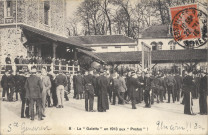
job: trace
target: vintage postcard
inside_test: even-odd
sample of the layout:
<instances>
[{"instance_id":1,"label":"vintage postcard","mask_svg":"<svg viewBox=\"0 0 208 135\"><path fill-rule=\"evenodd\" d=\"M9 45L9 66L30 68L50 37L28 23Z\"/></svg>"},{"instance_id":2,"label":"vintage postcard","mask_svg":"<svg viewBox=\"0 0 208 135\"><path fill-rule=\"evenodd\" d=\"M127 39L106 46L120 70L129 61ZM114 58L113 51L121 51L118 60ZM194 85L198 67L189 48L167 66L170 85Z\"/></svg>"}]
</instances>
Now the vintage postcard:
<instances>
[{"instance_id":1,"label":"vintage postcard","mask_svg":"<svg viewBox=\"0 0 208 135\"><path fill-rule=\"evenodd\" d=\"M208 97L208 80L208 38L207 33L208 5L207 0L0 0L0 119L0 135L80 135L84 134L91 135L151 135L164 135L168 134L179 135L208 135Z\"/></svg>"}]
</instances>

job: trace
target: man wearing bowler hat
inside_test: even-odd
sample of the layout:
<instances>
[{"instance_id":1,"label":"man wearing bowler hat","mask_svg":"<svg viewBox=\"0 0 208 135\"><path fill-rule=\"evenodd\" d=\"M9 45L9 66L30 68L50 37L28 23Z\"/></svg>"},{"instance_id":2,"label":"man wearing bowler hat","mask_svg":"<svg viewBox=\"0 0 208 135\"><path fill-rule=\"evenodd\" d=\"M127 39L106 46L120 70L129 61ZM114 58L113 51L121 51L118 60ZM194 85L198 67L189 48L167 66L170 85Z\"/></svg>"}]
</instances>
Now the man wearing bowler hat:
<instances>
[{"instance_id":1,"label":"man wearing bowler hat","mask_svg":"<svg viewBox=\"0 0 208 135\"><path fill-rule=\"evenodd\" d=\"M37 76L36 75L37 70L35 66L34 65L31 69L31 73L30 77L27 78L25 85L26 95L26 99L28 99L30 103L29 102L29 106L30 112L31 120L34 120L34 103L36 102L37 107L38 119L39 120L44 120L42 119L41 106L41 101L43 88L42 84L41 79Z\"/></svg>"}]
</instances>

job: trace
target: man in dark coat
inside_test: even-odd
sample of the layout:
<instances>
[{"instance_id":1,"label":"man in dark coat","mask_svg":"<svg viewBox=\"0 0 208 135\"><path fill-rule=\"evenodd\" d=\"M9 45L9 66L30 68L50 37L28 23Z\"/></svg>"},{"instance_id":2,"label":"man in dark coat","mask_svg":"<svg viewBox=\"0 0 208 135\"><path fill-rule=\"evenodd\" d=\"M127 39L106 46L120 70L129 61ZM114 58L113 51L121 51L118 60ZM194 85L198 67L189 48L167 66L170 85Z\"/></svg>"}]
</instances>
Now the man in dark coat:
<instances>
[{"instance_id":1,"label":"man in dark coat","mask_svg":"<svg viewBox=\"0 0 208 135\"><path fill-rule=\"evenodd\" d=\"M159 98L160 96L160 102L164 103L163 102L163 100L165 92L165 85L164 76L165 75L161 74L159 79L160 81L159 85L160 84L159 90L160 88Z\"/></svg>"},{"instance_id":2,"label":"man in dark coat","mask_svg":"<svg viewBox=\"0 0 208 135\"><path fill-rule=\"evenodd\" d=\"M94 71L93 82L94 89L94 93L97 97L98 95L98 81L99 73L96 71Z\"/></svg>"},{"instance_id":3,"label":"man in dark coat","mask_svg":"<svg viewBox=\"0 0 208 135\"><path fill-rule=\"evenodd\" d=\"M76 73L73 77L73 84L74 94L73 98L76 98L77 93L76 86Z\"/></svg>"},{"instance_id":4,"label":"man in dark coat","mask_svg":"<svg viewBox=\"0 0 208 135\"><path fill-rule=\"evenodd\" d=\"M135 72L133 71L132 70L131 76L132 76L129 80L129 86L130 96L132 104L132 109L136 109L136 104L135 106L136 102L136 93L138 90L138 88L140 84L137 78L137 76Z\"/></svg>"},{"instance_id":5,"label":"man in dark coat","mask_svg":"<svg viewBox=\"0 0 208 135\"><path fill-rule=\"evenodd\" d=\"M85 96L85 110L91 112L93 112L93 107L94 97L94 93L93 78L93 72L90 68L88 75L87 74L84 78L84 82ZM88 106L89 103L89 108Z\"/></svg>"},{"instance_id":6,"label":"man in dark coat","mask_svg":"<svg viewBox=\"0 0 208 135\"><path fill-rule=\"evenodd\" d=\"M109 109L108 97L107 94L107 90L108 82L107 77L104 76L104 72L102 69L100 72L100 76L96 79L98 79L98 112L107 112L105 111Z\"/></svg>"},{"instance_id":7,"label":"man in dark coat","mask_svg":"<svg viewBox=\"0 0 208 135\"><path fill-rule=\"evenodd\" d=\"M151 89L151 80L149 72L148 74L147 72L146 77L144 83L144 88L145 92L144 93L144 97L145 107L149 107L150 109L151 105L151 93L150 95Z\"/></svg>"},{"instance_id":8,"label":"man in dark coat","mask_svg":"<svg viewBox=\"0 0 208 135\"><path fill-rule=\"evenodd\" d=\"M192 73L193 72L189 71L188 75L184 77L183 84L184 101L184 114L187 114L192 115L193 113L192 107L193 103L191 93L194 85L193 84L193 80Z\"/></svg>"},{"instance_id":9,"label":"man in dark coat","mask_svg":"<svg viewBox=\"0 0 208 135\"><path fill-rule=\"evenodd\" d=\"M174 104L175 100L175 96L174 87L176 83L176 82L174 78L175 77L171 75L173 74L169 73L168 77L167 75L167 81L166 79L167 83L166 81L167 86L168 96L168 102L166 103L170 103L170 94L172 94L172 99Z\"/></svg>"},{"instance_id":10,"label":"man in dark coat","mask_svg":"<svg viewBox=\"0 0 208 135\"><path fill-rule=\"evenodd\" d=\"M16 81L15 86L16 100L17 102L18 100L18 94L20 91L22 87L21 86L22 81L21 83L22 76L19 74L19 71L17 69L15 77L15 83Z\"/></svg>"},{"instance_id":11,"label":"man in dark coat","mask_svg":"<svg viewBox=\"0 0 208 135\"><path fill-rule=\"evenodd\" d=\"M131 99L130 98L130 94L129 87L130 89L129 82L129 81L131 77L131 73L130 70L126 76L126 82L127 90L124 94L124 99L129 102Z\"/></svg>"},{"instance_id":12,"label":"man in dark coat","mask_svg":"<svg viewBox=\"0 0 208 135\"><path fill-rule=\"evenodd\" d=\"M83 99L83 76L82 78L81 74L79 70L78 73L75 79L75 83L76 93L77 91L76 95L76 99Z\"/></svg>"},{"instance_id":13,"label":"man in dark coat","mask_svg":"<svg viewBox=\"0 0 208 135\"><path fill-rule=\"evenodd\" d=\"M15 79L14 71L12 71L14 70L10 71L10 76L8 78L9 94L9 100L10 102L15 100L13 100L13 95L15 91L16 82Z\"/></svg>"},{"instance_id":14,"label":"man in dark coat","mask_svg":"<svg viewBox=\"0 0 208 135\"><path fill-rule=\"evenodd\" d=\"M109 73L108 78L108 87L109 101L111 102L112 101L113 87L113 78Z\"/></svg>"},{"instance_id":15,"label":"man in dark coat","mask_svg":"<svg viewBox=\"0 0 208 135\"><path fill-rule=\"evenodd\" d=\"M154 96L155 95L157 99L157 103L159 103L160 87L160 76L157 74L152 82L152 88L154 92Z\"/></svg>"},{"instance_id":16,"label":"man in dark coat","mask_svg":"<svg viewBox=\"0 0 208 135\"><path fill-rule=\"evenodd\" d=\"M20 64L19 60L19 56L17 56L14 60L14 62L15 64ZM18 71L19 70L19 66L17 65L16 66L16 70Z\"/></svg>"},{"instance_id":17,"label":"man in dark coat","mask_svg":"<svg viewBox=\"0 0 208 135\"><path fill-rule=\"evenodd\" d=\"M25 118L25 114L29 119L29 108L25 110L25 106L26 104L28 108L29 105L29 103L28 100L24 97L26 97L26 92L25 87L24 89L25 83L26 81L29 76L27 75L29 75L27 71L25 71L25 75L24 76L20 75L19 78L19 89L20 97L22 102L21 109L21 118Z\"/></svg>"},{"instance_id":18,"label":"man in dark coat","mask_svg":"<svg viewBox=\"0 0 208 135\"><path fill-rule=\"evenodd\" d=\"M1 85L3 89L2 97L4 102L6 100L5 97L5 92L7 95L7 101L9 97L9 88L8 83L9 71L5 71L5 73L2 77L1 81Z\"/></svg>"},{"instance_id":19,"label":"man in dark coat","mask_svg":"<svg viewBox=\"0 0 208 135\"><path fill-rule=\"evenodd\" d=\"M175 94L175 102L176 100L179 101L180 99L180 95L182 84L182 77L178 74L180 73L176 73L176 76L175 74L174 78L176 82L174 89L175 88L174 92L175 92L174 96Z\"/></svg>"},{"instance_id":20,"label":"man in dark coat","mask_svg":"<svg viewBox=\"0 0 208 135\"><path fill-rule=\"evenodd\" d=\"M9 65L6 65L6 70L12 70L12 66L10 64L11 64L11 60L10 55L9 53L5 59L6 64L7 64Z\"/></svg>"},{"instance_id":21,"label":"man in dark coat","mask_svg":"<svg viewBox=\"0 0 208 135\"><path fill-rule=\"evenodd\" d=\"M200 80L200 84L199 95L200 95L199 99L200 113L202 115L207 115L207 93L208 91L207 82L208 84L206 72L203 71L202 74L202 78Z\"/></svg>"},{"instance_id":22,"label":"man in dark coat","mask_svg":"<svg viewBox=\"0 0 208 135\"><path fill-rule=\"evenodd\" d=\"M121 84L118 78L118 76L117 72L113 73L115 74L115 77L113 77L113 101L112 105L115 105L116 103L116 96L118 99L118 104L119 102L119 101L123 100L124 102L124 99L121 99L121 97L119 93L120 93L120 92L119 88Z\"/></svg>"},{"instance_id":23,"label":"man in dark coat","mask_svg":"<svg viewBox=\"0 0 208 135\"><path fill-rule=\"evenodd\" d=\"M36 102L37 107L38 119L39 120L43 120L42 116L41 107L41 99L42 95L41 94L43 90L43 86L41 80L37 75L36 77L36 71L37 73L36 67L32 67L31 72L31 76L27 78L25 85L26 94L26 98L28 99L30 103L29 107L30 111L31 120L34 120L34 103Z\"/></svg>"},{"instance_id":24,"label":"man in dark coat","mask_svg":"<svg viewBox=\"0 0 208 135\"><path fill-rule=\"evenodd\" d=\"M146 82L145 72L144 71L140 74L142 75L138 77L138 79L141 85L140 88L140 95L142 100L141 101L143 100L143 92L145 89L145 80Z\"/></svg>"}]
</instances>

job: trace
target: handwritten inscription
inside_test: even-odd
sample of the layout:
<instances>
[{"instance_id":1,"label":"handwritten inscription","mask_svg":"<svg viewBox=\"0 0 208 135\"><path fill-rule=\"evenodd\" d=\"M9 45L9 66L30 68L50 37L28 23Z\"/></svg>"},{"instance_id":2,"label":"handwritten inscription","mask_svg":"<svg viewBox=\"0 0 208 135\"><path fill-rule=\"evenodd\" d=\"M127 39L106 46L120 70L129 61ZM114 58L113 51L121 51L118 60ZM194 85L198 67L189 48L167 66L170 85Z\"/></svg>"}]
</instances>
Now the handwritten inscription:
<instances>
[{"instance_id":1,"label":"handwritten inscription","mask_svg":"<svg viewBox=\"0 0 208 135\"><path fill-rule=\"evenodd\" d=\"M27 132L31 132L42 131L50 130L52 129L48 126L29 126L24 122L21 123L15 122L11 123L8 125L7 133L8 132L12 132L18 130L18 127L21 131L21 134L27 134Z\"/></svg>"},{"instance_id":2,"label":"handwritten inscription","mask_svg":"<svg viewBox=\"0 0 208 135\"><path fill-rule=\"evenodd\" d=\"M158 121L156 122L157 128L157 130L163 130L178 131L183 131L187 130L185 131L200 130L205 130L205 128L201 126L201 125L196 122L194 123L188 122L187 121L185 125L179 125L178 123L170 124L164 124L166 123L162 121Z\"/></svg>"}]
</instances>

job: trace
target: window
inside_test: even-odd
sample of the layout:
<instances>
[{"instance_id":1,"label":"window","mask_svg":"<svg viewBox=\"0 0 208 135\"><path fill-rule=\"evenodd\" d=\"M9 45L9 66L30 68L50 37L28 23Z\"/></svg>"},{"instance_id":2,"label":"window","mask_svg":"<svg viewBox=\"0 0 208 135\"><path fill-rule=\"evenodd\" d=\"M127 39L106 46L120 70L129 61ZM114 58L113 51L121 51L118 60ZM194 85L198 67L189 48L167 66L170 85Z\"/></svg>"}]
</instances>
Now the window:
<instances>
[{"instance_id":1,"label":"window","mask_svg":"<svg viewBox=\"0 0 208 135\"><path fill-rule=\"evenodd\" d=\"M49 1L45 1L44 4L44 23L47 25L49 25L49 10L50 8Z\"/></svg>"},{"instance_id":2,"label":"window","mask_svg":"<svg viewBox=\"0 0 208 135\"><path fill-rule=\"evenodd\" d=\"M173 44L171 45L170 46L170 50L175 50L175 45Z\"/></svg>"},{"instance_id":3,"label":"window","mask_svg":"<svg viewBox=\"0 0 208 135\"><path fill-rule=\"evenodd\" d=\"M153 45L152 48L152 50L157 50L157 46L155 45Z\"/></svg>"},{"instance_id":4,"label":"window","mask_svg":"<svg viewBox=\"0 0 208 135\"><path fill-rule=\"evenodd\" d=\"M6 1L6 17L11 17L12 15L12 1Z\"/></svg>"},{"instance_id":5,"label":"window","mask_svg":"<svg viewBox=\"0 0 208 135\"><path fill-rule=\"evenodd\" d=\"M157 48L158 46L158 50L162 50L162 45L158 45Z\"/></svg>"},{"instance_id":6,"label":"window","mask_svg":"<svg viewBox=\"0 0 208 135\"><path fill-rule=\"evenodd\" d=\"M100 48L104 49L108 49L108 47L107 46L103 46Z\"/></svg>"}]
</instances>

